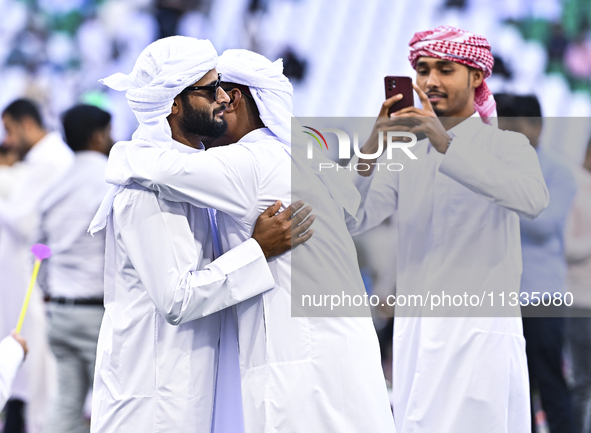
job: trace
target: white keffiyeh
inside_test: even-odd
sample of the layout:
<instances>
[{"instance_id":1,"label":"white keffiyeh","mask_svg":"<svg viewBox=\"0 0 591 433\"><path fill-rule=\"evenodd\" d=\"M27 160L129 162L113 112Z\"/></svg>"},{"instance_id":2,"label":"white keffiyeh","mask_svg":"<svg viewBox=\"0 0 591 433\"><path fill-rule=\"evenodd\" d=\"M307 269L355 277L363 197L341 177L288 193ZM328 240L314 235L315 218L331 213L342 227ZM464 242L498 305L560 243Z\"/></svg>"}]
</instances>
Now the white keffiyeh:
<instances>
[{"instance_id":1,"label":"white keffiyeh","mask_svg":"<svg viewBox=\"0 0 591 433\"><path fill-rule=\"evenodd\" d=\"M262 122L287 146L291 146L291 130L290 125L292 113L292 102L293 88L287 77L283 73L283 65L282 58L272 62L265 57L252 51L240 49L231 49L225 51L219 58L218 69L224 81L248 86L259 111Z\"/></svg>"},{"instance_id":2,"label":"white keffiyeh","mask_svg":"<svg viewBox=\"0 0 591 433\"><path fill-rule=\"evenodd\" d=\"M220 57L217 69L222 75L222 81L248 86L259 111L262 122L268 128L289 148L293 146L306 146L307 140L301 133L301 126L292 134L292 101L293 89L288 79L283 73L283 64L281 59L272 62L264 56L248 50L238 49L226 50ZM331 171L318 172L319 162L330 162L317 152L313 159L309 160L297 157L305 152L298 152L292 160L299 168L315 175L325 184L334 200L350 214L355 215L360 203L359 193L351 181L343 172ZM298 125L297 119L293 119Z\"/></svg>"},{"instance_id":3,"label":"white keffiyeh","mask_svg":"<svg viewBox=\"0 0 591 433\"><path fill-rule=\"evenodd\" d=\"M126 98L140 125L133 135L131 141L117 143L110 152L108 171L117 172L127 167L125 160L127 151L131 146L171 148L173 142L171 130L167 118L170 114L174 98L185 88L196 82L217 65L217 53L210 41L180 36L174 36L158 40L148 46L139 56L132 71L129 75L118 73L99 81L116 91L126 91ZM91 235L104 228L116 194L123 188L119 185L113 185L102 203L89 228Z\"/></svg>"}]
</instances>

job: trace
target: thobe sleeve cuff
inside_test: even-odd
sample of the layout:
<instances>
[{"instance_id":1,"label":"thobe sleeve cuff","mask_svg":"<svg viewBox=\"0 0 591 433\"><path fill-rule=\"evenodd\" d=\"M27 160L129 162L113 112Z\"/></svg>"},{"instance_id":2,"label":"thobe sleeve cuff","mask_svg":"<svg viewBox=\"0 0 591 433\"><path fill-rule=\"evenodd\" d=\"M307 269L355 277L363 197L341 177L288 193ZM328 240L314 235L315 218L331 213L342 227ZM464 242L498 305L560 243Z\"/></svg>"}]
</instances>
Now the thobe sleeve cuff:
<instances>
[{"instance_id":1,"label":"thobe sleeve cuff","mask_svg":"<svg viewBox=\"0 0 591 433\"><path fill-rule=\"evenodd\" d=\"M24 358L24 351L21 345L11 336L6 336L0 343L0 409L3 407L11 393L11 386L18 370Z\"/></svg>"},{"instance_id":2,"label":"thobe sleeve cuff","mask_svg":"<svg viewBox=\"0 0 591 433\"><path fill-rule=\"evenodd\" d=\"M255 239L251 238L225 253L205 268L214 270L217 274L226 276L227 283L231 288L231 294L228 305L232 305L250 298L274 287L275 282L261 247Z\"/></svg>"},{"instance_id":3,"label":"thobe sleeve cuff","mask_svg":"<svg viewBox=\"0 0 591 433\"><path fill-rule=\"evenodd\" d=\"M261 259L265 262L265 266L261 266L261 270L264 278L273 285L273 278L268 267L264 254L259 244L254 238L251 238L223 254L209 265L205 268L210 268L215 264L224 274L228 274L252 263L256 263Z\"/></svg>"}]
</instances>

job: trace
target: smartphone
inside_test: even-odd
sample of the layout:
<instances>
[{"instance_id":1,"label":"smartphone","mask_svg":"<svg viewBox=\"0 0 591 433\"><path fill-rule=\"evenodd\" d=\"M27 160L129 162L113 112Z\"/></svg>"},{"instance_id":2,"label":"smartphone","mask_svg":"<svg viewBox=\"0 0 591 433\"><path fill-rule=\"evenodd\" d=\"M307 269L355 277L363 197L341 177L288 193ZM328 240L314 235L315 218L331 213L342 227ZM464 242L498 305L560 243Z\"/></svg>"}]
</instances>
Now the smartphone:
<instances>
[{"instance_id":1,"label":"smartphone","mask_svg":"<svg viewBox=\"0 0 591 433\"><path fill-rule=\"evenodd\" d=\"M398 94L402 94L403 98L392 106L389 110L388 114L401 110L401 109L414 106L414 97L412 84L412 80L410 77L400 76L385 76L385 89L386 99L390 98Z\"/></svg>"}]
</instances>

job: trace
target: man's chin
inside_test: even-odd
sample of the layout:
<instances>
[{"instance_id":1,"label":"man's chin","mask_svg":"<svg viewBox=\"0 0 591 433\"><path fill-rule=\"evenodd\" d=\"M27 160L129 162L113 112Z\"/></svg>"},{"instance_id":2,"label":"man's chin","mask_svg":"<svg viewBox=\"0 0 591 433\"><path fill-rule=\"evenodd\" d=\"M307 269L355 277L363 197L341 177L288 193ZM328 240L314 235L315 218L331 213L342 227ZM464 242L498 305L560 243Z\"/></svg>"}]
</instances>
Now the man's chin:
<instances>
[{"instance_id":1,"label":"man's chin","mask_svg":"<svg viewBox=\"0 0 591 433\"><path fill-rule=\"evenodd\" d=\"M438 117L445 117L446 112L447 111L439 107L435 106L434 105L433 110L437 116Z\"/></svg>"},{"instance_id":2,"label":"man's chin","mask_svg":"<svg viewBox=\"0 0 591 433\"><path fill-rule=\"evenodd\" d=\"M228 126L227 122L225 119L221 118L215 118L214 116L214 123L216 126L215 131L212 131L212 134L208 135L209 138L213 140L217 139L221 137L227 132Z\"/></svg>"}]
</instances>

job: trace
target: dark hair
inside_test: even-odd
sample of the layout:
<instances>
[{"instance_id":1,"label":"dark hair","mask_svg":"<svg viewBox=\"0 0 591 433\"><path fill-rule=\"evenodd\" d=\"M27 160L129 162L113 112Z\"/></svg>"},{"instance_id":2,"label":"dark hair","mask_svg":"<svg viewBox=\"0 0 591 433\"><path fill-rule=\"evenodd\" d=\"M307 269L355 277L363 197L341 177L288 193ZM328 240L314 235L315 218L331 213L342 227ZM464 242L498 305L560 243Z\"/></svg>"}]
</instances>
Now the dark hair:
<instances>
[{"instance_id":1,"label":"dark hair","mask_svg":"<svg viewBox=\"0 0 591 433\"><path fill-rule=\"evenodd\" d=\"M79 151L88 149L91 138L95 131L102 129L108 126L111 120L111 115L107 112L95 106L91 105L81 104L73 107L66 111L62 116L62 122L66 142L73 151Z\"/></svg>"},{"instance_id":2,"label":"dark hair","mask_svg":"<svg viewBox=\"0 0 591 433\"><path fill-rule=\"evenodd\" d=\"M8 115L16 121L20 122L26 117L33 119L39 127L43 127L43 124L39 108L35 102L29 99L22 98L14 101L6 107L2 113L2 116Z\"/></svg>"},{"instance_id":3,"label":"dark hair","mask_svg":"<svg viewBox=\"0 0 591 433\"><path fill-rule=\"evenodd\" d=\"M540 118L542 117L541 108L538 100L535 95L518 95L503 93L493 95L497 105L497 113L498 117L523 117Z\"/></svg>"}]
</instances>

